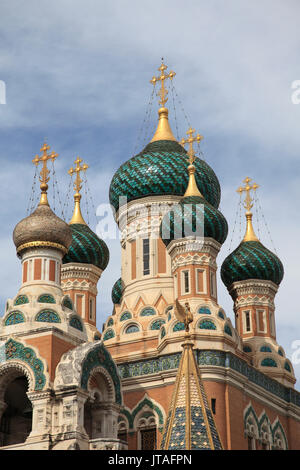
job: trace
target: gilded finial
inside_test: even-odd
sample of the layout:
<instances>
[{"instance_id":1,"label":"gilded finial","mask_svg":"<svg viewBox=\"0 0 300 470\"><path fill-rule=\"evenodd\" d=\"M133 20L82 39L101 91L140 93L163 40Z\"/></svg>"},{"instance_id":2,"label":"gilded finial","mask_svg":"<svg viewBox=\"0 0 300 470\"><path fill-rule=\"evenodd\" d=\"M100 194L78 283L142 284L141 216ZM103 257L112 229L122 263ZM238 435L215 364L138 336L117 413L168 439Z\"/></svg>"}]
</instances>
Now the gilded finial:
<instances>
[{"instance_id":1,"label":"gilded finial","mask_svg":"<svg viewBox=\"0 0 300 470\"><path fill-rule=\"evenodd\" d=\"M185 140L184 138L179 142L183 147L187 144L189 145L188 152L189 164L188 169L189 177L189 181L188 186L184 195L184 197L191 196L198 196L203 197L201 193L198 188L195 177L195 172L196 170L194 165L195 157L196 159L195 152L193 146L193 142L200 142L204 137L198 133L196 136L194 136L195 130L190 127L186 134L189 136Z\"/></svg>"},{"instance_id":2,"label":"gilded finial","mask_svg":"<svg viewBox=\"0 0 300 470\"><path fill-rule=\"evenodd\" d=\"M162 58L162 63L158 70L160 73L159 77L153 76L149 82L155 86L157 82L161 82L161 88L157 94L160 98L159 103L161 106L158 112L159 116L159 120L157 129L151 141L152 142L160 140L169 140L176 141L169 124L168 119L168 109L164 106L168 100L167 96L169 91L165 87L165 80L169 79L171 80L175 77L176 73L173 71L166 73L167 66L163 62Z\"/></svg>"},{"instance_id":3,"label":"gilded finial","mask_svg":"<svg viewBox=\"0 0 300 470\"><path fill-rule=\"evenodd\" d=\"M72 166L68 172L71 175L76 174L74 185L74 192L75 190L74 199L75 203L74 212L71 220L69 224L86 224L82 216L81 211L80 204L81 196L80 191L82 187L82 180L80 177L80 172L85 171L90 167L85 163L81 165L82 160L78 156L74 163L77 165L73 168Z\"/></svg>"},{"instance_id":4,"label":"gilded finial","mask_svg":"<svg viewBox=\"0 0 300 470\"><path fill-rule=\"evenodd\" d=\"M251 190L254 191L259 187L255 182L251 186L250 182L253 180L247 176L244 181L245 187L241 186L236 190L241 196L244 191L246 194L245 199L243 204L246 211L246 218L247 222L246 231L243 241L259 241L254 231L252 223L252 214L251 210L253 206L254 199L251 197L250 192Z\"/></svg>"},{"instance_id":5,"label":"gilded finial","mask_svg":"<svg viewBox=\"0 0 300 470\"><path fill-rule=\"evenodd\" d=\"M165 72L168 67L163 63L163 59L162 58L162 63L160 67L159 66L158 71L160 71L160 76L156 77L157 76L153 76L150 82L154 85L159 81L161 82L161 88L157 94L160 98L159 103L163 108L168 100L167 96L168 92L166 88L165 87L165 80L169 79L171 80L175 77L176 73L173 71L168 72L170 73L165 73Z\"/></svg>"},{"instance_id":6,"label":"gilded finial","mask_svg":"<svg viewBox=\"0 0 300 470\"><path fill-rule=\"evenodd\" d=\"M43 164L40 174L39 180L40 182L41 196L39 205L49 205L47 197L48 183L50 179L49 175L50 171L47 167L47 162L50 158L53 162L59 155L53 151L49 155L47 152L51 147L45 142L40 150L43 154L41 156L37 155L35 157L32 161L37 167L39 163Z\"/></svg>"}]
</instances>

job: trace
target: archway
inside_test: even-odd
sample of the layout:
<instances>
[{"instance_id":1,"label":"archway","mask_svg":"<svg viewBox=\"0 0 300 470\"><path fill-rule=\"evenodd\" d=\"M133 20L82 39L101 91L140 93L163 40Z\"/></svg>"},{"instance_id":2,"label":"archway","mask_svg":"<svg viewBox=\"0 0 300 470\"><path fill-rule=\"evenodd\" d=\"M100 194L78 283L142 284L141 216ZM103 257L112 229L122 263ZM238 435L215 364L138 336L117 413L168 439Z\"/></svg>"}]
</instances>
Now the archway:
<instances>
[{"instance_id":1,"label":"archway","mask_svg":"<svg viewBox=\"0 0 300 470\"><path fill-rule=\"evenodd\" d=\"M32 429L32 405L27 396L28 386L28 380L26 376L19 373L19 375L11 374L7 379L3 385L2 394L3 411L0 423L0 447L18 444L25 442Z\"/></svg>"}]
</instances>

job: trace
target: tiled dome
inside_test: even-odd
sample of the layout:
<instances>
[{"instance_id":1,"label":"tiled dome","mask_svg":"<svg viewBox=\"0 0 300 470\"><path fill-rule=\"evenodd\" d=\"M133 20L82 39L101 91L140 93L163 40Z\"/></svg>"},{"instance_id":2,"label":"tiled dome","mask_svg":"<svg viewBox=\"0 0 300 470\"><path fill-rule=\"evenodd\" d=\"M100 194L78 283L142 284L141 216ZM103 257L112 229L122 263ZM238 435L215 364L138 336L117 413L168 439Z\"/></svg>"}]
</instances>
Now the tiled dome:
<instances>
[{"instance_id":1,"label":"tiled dome","mask_svg":"<svg viewBox=\"0 0 300 470\"><path fill-rule=\"evenodd\" d=\"M224 284L229 288L233 282L251 279L268 280L273 282L279 286L284 274L284 269L282 263L278 257L269 250L263 246L261 242L257 241L242 241L240 244L224 261L221 268L221 277Z\"/></svg>"},{"instance_id":2,"label":"tiled dome","mask_svg":"<svg viewBox=\"0 0 300 470\"><path fill-rule=\"evenodd\" d=\"M80 263L91 264L103 270L107 267L109 260L109 251L106 243L97 236L87 225L74 223L69 226L72 233L72 243L67 254L63 257L63 264L73 262Z\"/></svg>"},{"instance_id":3,"label":"tiled dome","mask_svg":"<svg viewBox=\"0 0 300 470\"><path fill-rule=\"evenodd\" d=\"M145 147L143 151L126 162L117 170L111 182L110 189L110 202L117 211L119 209L119 196L127 196L127 202L147 196L166 195L174 195L183 196L188 183L189 178L186 170L188 159L187 154L183 147L175 140L159 140L150 143ZM207 201L213 206L217 208L220 201L220 184L214 172L206 162L196 157L194 164L196 168L195 176L199 189Z\"/></svg>"},{"instance_id":4,"label":"tiled dome","mask_svg":"<svg viewBox=\"0 0 300 470\"><path fill-rule=\"evenodd\" d=\"M227 221L220 211L207 202L205 199L199 196L187 196L189 197L184 197L176 207L165 215L162 221L160 229L160 235L166 247L174 238L184 238L189 236L196 231L200 231L203 236L212 238L222 244L227 237L228 229Z\"/></svg>"},{"instance_id":5,"label":"tiled dome","mask_svg":"<svg viewBox=\"0 0 300 470\"><path fill-rule=\"evenodd\" d=\"M121 278L119 278L115 283L113 286L112 291L112 298L113 304L119 304L121 301L124 288L124 284Z\"/></svg>"},{"instance_id":6,"label":"tiled dome","mask_svg":"<svg viewBox=\"0 0 300 470\"><path fill-rule=\"evenodd\" d=\"M34 242L37 247L37 242L41 242L41 246L48 246L46 244L57 245L58 250L61 246L63 250L67 250L72 241L72 236L70 228L68 224L54 214L49 205L43 204L39 204L35 211L29 216L21 220L16 226L13 233L13 239L18 252L22 251L22 247L27 247Z\"/></svg>"}]
</instances>

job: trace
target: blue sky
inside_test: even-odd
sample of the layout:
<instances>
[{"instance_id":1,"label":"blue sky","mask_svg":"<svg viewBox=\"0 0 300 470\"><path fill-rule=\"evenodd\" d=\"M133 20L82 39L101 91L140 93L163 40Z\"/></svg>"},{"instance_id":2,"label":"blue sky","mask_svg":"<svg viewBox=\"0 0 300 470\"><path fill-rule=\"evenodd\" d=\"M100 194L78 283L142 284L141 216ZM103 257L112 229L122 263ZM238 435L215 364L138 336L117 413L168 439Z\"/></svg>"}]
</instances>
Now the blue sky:
<instances>
[{"instance_id":1,"label":"blue sky","mask_svg":"<svg viewBox=\"0 0 300 470\"><path fill-rule=\"evenodd\" d=\"M0 105L0 137L1 178L0 195L2 228L0 248L2 267L0 274L2 312L6 297L14 297L20 284L20 262L16 257L12 237L13 227L26 213L34 172L32 161L46 136L52 149L59 153L56 166L61 195L64 199L69 181L67 171L79 154L90 166L88 178L95 205L108 202L109 181L120 164L131 157L152 90L149 81L157 71L162 55L168 67L177 73L174 84L192 126L205 137L201 145L206 160L216 172L222 187L221 209L228 221L230 232L218 258L219 266L228 253L238 199L236 189L247 175L260 184L259 197L278 253L285 266L285 276L276 299L277 339L291 358L293 341L300 340L300 312L297 293L299 281L299 190L300 106L291 103L292 81L300 79L300 39L298 22L300 6L298 1L256 0L246 2L227 0L194 1L166 0L155 2L115 0L111 2L86 0L26 1L15 0L1 3L1 32L0 79L6 83L7 105ZM110 296L112 283L120 276L119 242L107 240L112 259L99 284L98 313L99 328L112 309ZM232 319L232 301L219 277L219 301ZM180 107L177 103L177 117L180 137L185 135L187 125ZM262 232L262 241L268 248L273 249L267 233ZM172 104L169 99L171 124L175 133L176 129ZM239 220L231 248L239 243ZM153 112L149 129L154 129L156 117ZM294 368L300 378L300 364ZM94 217L91 227L95 229L97 223ZM142 140L138 145L137 152L144 145Z\"/></svg>"}]
</instances>

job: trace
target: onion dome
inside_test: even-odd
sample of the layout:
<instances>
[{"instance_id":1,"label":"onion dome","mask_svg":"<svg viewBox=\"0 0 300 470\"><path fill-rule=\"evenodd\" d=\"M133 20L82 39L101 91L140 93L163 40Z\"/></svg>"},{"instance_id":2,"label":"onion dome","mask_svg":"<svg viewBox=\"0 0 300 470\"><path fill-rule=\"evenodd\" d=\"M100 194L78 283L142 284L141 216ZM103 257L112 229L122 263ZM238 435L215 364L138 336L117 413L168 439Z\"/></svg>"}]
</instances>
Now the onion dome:
<instances>
[{"instance_id":1,"label":"onion dome","mask_svg":"<svg viewBox=\"0 0 300 470\"><path fill-rule=\"evenodd\" d=\"M212 238L221 244L225 241L228 231L227 221L220 211L207 201L198 189L196 178L195 155L193 147L193 142L200 141L203 137L199 135L193 137L194 129L190 128L187 133L190 137L187 139L182 139L181 144L189 143L189 150L188 154L190 163L188 167L188 184L184 196L178 205L164 216L160 228L160 236L167 247L171 240L178 238L184 238L195 237L199 238L206 237Z\"/></svg>"},{"instance_id":2,"label":"onion dome","mask_svg":"<svg viewBox=\"0 0 300 470\"><path fill-rule=\"evenodd\" d=\"M122 297L124 289L124 283L122 279L120 277L115 283L113 286L111 296L113 304L120 304Z\"/></svg>"},{"instance_id":3,"label":"onion dome","mask_svg":"<svg viewBox=\"0 0 300 470\"><path fill-rule=\"evenodd\" d=\"M79 192L82 186L82 181L80 177L80 171L87 171L88 165L84 164L81 166L82 159L78 157L75 161L76 167L69 170L69 174L76 173L76 177L74 187L75 192L74 197L75 202L73 215L69 225L72 236L72 242L67 254L66 254L62 260L63 264L70 263L76 263L91 264L99 268L103 271L107 266L109 261L109 251L106 243L95 234L87 225L83 218L80 207L81 194Z\"/></svg>"},{"instance_id":4,"label":"onion dome","mask_svg":"<svg viewBox=\"0 0 300 470\"><path fill-rule=\"evenodd\" d=\"M251 189L256 190L257 185L249 186L250 178L245 178L246 188L239 188L238 192L246 191L247 195L245 200L246 216L247 223L245 237L239 245L224 261L221 267L221 277L224 284L228 289L234 282L254 279L271 281L277 285L281 283L284 273L284 269L282 263L278 257L264 246L259 240L255 234L252 223L252 214L249 210L253 207L252 199L249 194Z\"/></svg>"},{"instance_id":5,"label":"onion dome","mask_svg":"<svg viewBox=\"0 0 300 470\"><path fill-rule=\"evenodd\" d=\"M48 178L49 171L47 168L47 162L50 158L53 162L58 155L53 152L50 154L46 154L50 147L45 143L41 149L44 154L40 157L37 155L33 161L37 166L42 161L43 167L40 173L40 180L41 196L39 204L35 211L29 216L21 220L16 226L13 233L13 239L16 246L18 255L25 249L33 247L50 247L58 249L65 253L70 245L72 240L71 230L68 225L63 220L56 216L49 206L47 198L47 194L49 177Z\"/></svg>"},{"instance_id":6,"label":"onion dome","mask_svg":"<svg viewBox=\"0 0 300 470\"><path fill-rule=\"evenodd\" d=\"M176 238L188 238L189 236L206 237L212 238L222 245L227 237L228 229L227 221L220 211L207 202L203 197L197 196L188 196L183 198L177 206L166 214L163 218L160 229L160 236L167 247L169 243Z\"/></svg>"},{"instance_id":7,"label":"onion dome","mask_svg":"<svg viewBox=\"0 0 300 470\"><path fill-rule=\"evenodd\" d=\"M27 248L40 246L57 248L64 252L66 252L71 243L72 239L71 231L68 225L61 219L55 215L48 205L39 204L36 210L29 216L21 220L16 226L13 233L13 239L18 253Z\"/></svg>"},{"instance_id":8,"label":"onion dome","mask_svg":"<svg viewBox=\"0 0 300 470\"><path fill-rule=\"evenodd\" d=\"M143 151L126 162L117 170L111 182L109 194L110 202L117 211L119 208L119 198L122 196L127 196L127 202L148 196L169 195L183 196L186 187L188 183L188 178L186 171L187 153L178 142L171 140L161 140L150 142ZM220 202L220 184L212 168L204 161L198 158L195 161L197 184L206 200L213 206L217 208Z\"/></svg>"},{"instance_id":9,"label":"onion dome","mask_svg":"<svg viewBox=\"0 0 300 470\"><path fill-rule=\"evenodd\" d=\"M70 227L72 235L72 242L67 254L66 254L62 260L63 264L68 263L78 263L91 264L103 270L107 267L109 260L109 251L105 242L101 239L85 224L71 224Z\"/></svg>"},{"instance_id":10,"label":"onion dome","mask_svg":"<svg viewBox=\"0 0 300 470\"><path fill-rule=\"evenodd\" d=\"M242 241L238 247L224 261L221 268L221 279L228 289L233 282L241 281L250 279L267 280L274 282L277 286L281 283L284 273L284 269L282 263L278 257L264 246L260 241Z\"/></svg>"}]
</instances>

